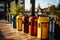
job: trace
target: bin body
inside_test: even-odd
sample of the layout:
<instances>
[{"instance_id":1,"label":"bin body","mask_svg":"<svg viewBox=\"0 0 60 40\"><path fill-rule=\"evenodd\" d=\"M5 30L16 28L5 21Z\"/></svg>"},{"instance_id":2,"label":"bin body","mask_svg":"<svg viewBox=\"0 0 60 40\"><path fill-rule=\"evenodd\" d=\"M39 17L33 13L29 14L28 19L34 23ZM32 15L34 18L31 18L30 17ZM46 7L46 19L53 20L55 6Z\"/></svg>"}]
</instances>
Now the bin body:
<instances>
[{"instance_id":1,"label":"bin body","mask_svg":"<svg viewBox=\"0 0 60 40\"><path fill-rule=\"evenodd\" d=\"M32 15L29 19L29 34L33 36L36 36L37 34L37 17L33 16Z\"/></svg>"},{"instance_id":2,"label":"bin body","mask_svg":"<svg viewBox=\"0 0 60 40\"><path fill-rule=\"evenodd\" d=\"M22 31L22 15L18 15L16 18L16 26L18 31Z\"/></svg>"},{"instance_id":3,"label":"bin body","mask_svg":"<svg viewBox=\"0 0 60 40\"><path fill-rule=\"evenodd\" d=\"M54 34L55 26L54 17L50 17L50 20L49 25L50 23L49 30L49 38L52 39L54 38Z\"/></svg>"},{"instance_id":4,"label":"bin body","mask_svg":"<svg viewBox=\"0 0 60 40\"><path fill-rule=\"evenodd\" d=\"M38 25L37 32L37 38L44 39L48 39L48 31L49 27L48 29L49 25L49 18L47 17L39 17L38 20L37 27Z\"/></svg>"},{"instance_id":5,"label":"bin body","mask_svg":"<svg viewBox=\"0 0 60 40\"><path fill-rule=\"evenodd\" d=\"M28 33L29 33L29 16L25 16L22 18L23 20L22 19L23 23L23 29L22 27L23 32Z\"/></svg>"},{"instance_id":6,"label":"bin body","mask_svg":"<svg viewBox=\"0 0 60 40\"><path fill-rule=\"evenodd\" d=\"M13 28L16 28L16 18L17 14L13 15L12 16L12 24Z\"/></svg>"}]
</instances>

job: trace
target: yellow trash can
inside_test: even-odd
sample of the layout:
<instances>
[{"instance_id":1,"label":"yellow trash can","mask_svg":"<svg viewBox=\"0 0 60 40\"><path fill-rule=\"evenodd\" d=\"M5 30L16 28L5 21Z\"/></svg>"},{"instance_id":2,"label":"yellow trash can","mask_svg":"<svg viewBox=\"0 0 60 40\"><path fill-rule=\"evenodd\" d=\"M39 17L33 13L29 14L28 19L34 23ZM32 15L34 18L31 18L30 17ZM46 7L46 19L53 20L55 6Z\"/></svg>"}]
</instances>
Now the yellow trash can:
<instances>
[{"instance_id":1,"label":"yellow trash can","mask_svg":"<svg viewBox=\"0 0 60 40\"><path fill-rule=\"evenodd\" d=\"M18 31L22 31L22 15L18 15L16 18L16 23L17 29Z\"/></svg>"},{"instance_id":2,"label":"yellow trash can","mask_svg":"<svg viewBox=\"0 0 60 40\"><path fill-rule=\"evenodd\" d=\"M49 17L40 17L39 16L38 21L37 28L38 26L37 33L37 38L44 39L48 39L48 34L49 22Z\"/></svg>"}]
</instances>

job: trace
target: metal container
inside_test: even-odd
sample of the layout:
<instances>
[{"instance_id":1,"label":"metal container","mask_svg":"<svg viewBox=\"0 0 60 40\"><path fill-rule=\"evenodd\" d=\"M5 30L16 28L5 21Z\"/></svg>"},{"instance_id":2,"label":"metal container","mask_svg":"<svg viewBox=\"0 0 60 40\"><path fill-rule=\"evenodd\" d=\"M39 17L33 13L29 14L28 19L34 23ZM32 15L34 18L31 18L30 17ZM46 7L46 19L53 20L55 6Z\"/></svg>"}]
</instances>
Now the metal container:
<instances>
[{"instance_id":1,"label":"metal container","mask_svg":"<svg viewBox=\"0 0 60 40\"><path fill-rule=\"evenodd\" d=\"M22 31L26 33L29 33L29 16L23 16L22 20L23 18L22 22L23 20L23 26Z\"/></svg>"},{"instance_id":2,"label":"metal container","mask_svg":"<svg viewBox=\"0 0 60 40\"><path fill-rule=\"evenodd\" d=\"M50 19L49 24L50 24L49 29L49 37L51 40L54 39L54 35L55 29L55 22L54 17L50 16L49 19Z\"/></svg>"},{"instance_id":3,"label":"metal container","mask_svg":"<svg viewBox=\"0 0 60 40\"><path fill-rule=\"evenodd\" d=\"M22 15L18 15L16 18L16 24L17 30L22 31Z\"/></svg>"},{"instance_id":4,"label":"metal container","mask_svg":"<svg viewBox=\"0 0 60 40\"><path fill-rule=\"evenodd\" d=\"M16 28L16 18L17 14L13 15L12 16L12 24L13 28Z\"/></svg>"},{"instance_id":5,"label":"metal container","mask_svg":"<svg viewBox=\"0 0 60 40\"><path fill-rule=\"evenodd\" d=\"M33 36L36 36L37 34L37 17L33 16L32 15L29 19L29 34Z\"/></svg>"},{"instance_id":6,"label":"metal container","mask_svg":"<svg viewBox=\"0 0 60 40\"><path fill-rule=\"evenodd\" d=\"M48 39L48 35L49 25L49 17L39 17L41 16L38 17L37 28L38 26L37 31L37 38L44 39Z\"/></svg>"}]
</instances>

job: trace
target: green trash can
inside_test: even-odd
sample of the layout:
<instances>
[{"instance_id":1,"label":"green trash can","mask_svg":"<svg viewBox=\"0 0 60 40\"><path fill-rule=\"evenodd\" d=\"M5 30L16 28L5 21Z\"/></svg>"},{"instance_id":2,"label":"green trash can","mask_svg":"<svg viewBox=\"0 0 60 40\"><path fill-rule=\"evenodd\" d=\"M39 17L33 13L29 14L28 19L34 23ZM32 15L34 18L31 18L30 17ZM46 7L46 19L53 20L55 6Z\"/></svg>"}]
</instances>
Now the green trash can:
<instances>
[{"instance_id":1,"label":"green trash can","mask_svg":"<svg viewBox=\"0 0 60 40\"><path fill-rule=\"evenodd\" d=\"M12 15L12 24L13 28L16 28L16 20L17 14L13 14L15 15Z\"/></svg>"}]
</instances>

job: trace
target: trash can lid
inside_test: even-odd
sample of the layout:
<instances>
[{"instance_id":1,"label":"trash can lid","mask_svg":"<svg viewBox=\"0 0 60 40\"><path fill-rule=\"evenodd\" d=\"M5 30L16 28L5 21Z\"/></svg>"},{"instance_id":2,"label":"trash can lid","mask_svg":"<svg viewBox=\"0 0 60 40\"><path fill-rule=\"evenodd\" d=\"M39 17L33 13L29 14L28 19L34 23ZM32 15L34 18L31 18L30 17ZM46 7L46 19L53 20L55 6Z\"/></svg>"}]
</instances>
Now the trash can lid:
<instances>
[{"instance_id":1,"label":"trash can lid","mask_svg":"<svg viewBox=\"0 0 60 40\"><path fill-rule=\"evenodd\" d=\"M49 17L39 17L38 20L40 22L49 22Z\"/></svg>"}]
</instances>

